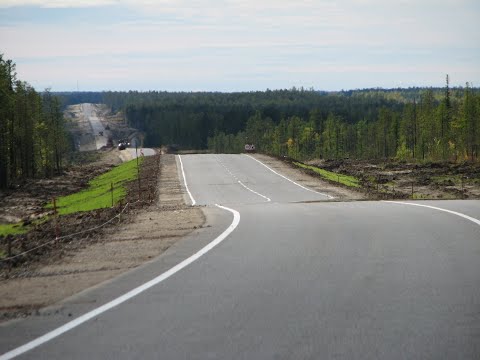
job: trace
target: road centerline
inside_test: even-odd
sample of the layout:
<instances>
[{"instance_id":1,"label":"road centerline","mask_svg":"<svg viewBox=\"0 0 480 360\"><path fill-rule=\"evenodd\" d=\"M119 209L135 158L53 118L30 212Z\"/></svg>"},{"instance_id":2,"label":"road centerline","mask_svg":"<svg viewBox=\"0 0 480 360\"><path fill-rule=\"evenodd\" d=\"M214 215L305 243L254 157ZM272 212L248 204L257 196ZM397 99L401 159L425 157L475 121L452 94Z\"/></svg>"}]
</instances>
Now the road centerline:
<instances>
[{"instance_id":1,"label":"road centerline","mask_svg":"<svg viewBox=\"0 0 480 360\"><path fill-rule=\"evenodd\" d=\"M268 202L271 202L271 199L268 197L260 193L255 191L247 186L241 181L238 178L220 159L217 155L215 158L230 175L231 176L243 187L254 194L263 198Z\"/></svg>"},{"instance_id":2,"label":"road centerline","mask_svg":"<svg viewBox=\"0 0 480 360\"><path fill-rule=\"evenodd\" d=\"M308 191L324 196L330 199L333 199L334 197L330 195L316 191L312 189L310 189L298 183L279 173L268 166L262 162L248 154L244 154L248 157L254 160L275 174L296 185Z\"/></svg>"},{"instance_id":3,"label":"road centerline","mask_svg":"<svg viewBox=\"0 0 480 360\"><path fill-rule=\"evenodd\" d=\"M263 195L255 191L248 187L239 180L238 179L238 183L246 189L251 192L265 199L266 199L267 202L271 202L271 199L266 196Z\"/></svg>"}]
</instances>

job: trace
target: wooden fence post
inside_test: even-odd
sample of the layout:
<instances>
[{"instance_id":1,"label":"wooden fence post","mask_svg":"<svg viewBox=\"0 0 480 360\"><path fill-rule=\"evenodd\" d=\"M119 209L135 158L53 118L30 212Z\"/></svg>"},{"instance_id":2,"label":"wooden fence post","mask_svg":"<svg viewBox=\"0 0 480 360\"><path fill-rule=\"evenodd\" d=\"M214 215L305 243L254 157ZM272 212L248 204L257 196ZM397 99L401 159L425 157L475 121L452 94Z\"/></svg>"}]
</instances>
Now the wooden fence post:
<instances>
[{"instance_id":1,"label":"wooden fence post","mask_svg":"<svg viewBox=\"0 0 480 360\"><path fill-rule=\"evenodd\" d=\"M56 199L57 198L53 197L54 216L55 233L56 239L57 241L58 239L60 234L58 220L58 213L57 208Z\"/></svg>"}]
</instances>

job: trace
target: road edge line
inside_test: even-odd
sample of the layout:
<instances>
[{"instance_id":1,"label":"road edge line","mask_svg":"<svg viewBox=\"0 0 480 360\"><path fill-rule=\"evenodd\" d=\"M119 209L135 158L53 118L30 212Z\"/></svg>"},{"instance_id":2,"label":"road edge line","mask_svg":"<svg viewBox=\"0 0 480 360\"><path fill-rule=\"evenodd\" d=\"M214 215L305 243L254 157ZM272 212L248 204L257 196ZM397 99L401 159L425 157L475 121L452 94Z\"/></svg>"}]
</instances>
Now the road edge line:
<instances>
[{"instance_id":1,"label":"road edge line","mask_svg":"<svg viewBox=\"0 0 480 360\"><path fill-rule=\"evenodd\" d=\"M99 315L127 301L154 286L162 282L189 265L211 250L226 239L236 228L240 222L240 213L233 209L216 204L217 207L230 212L233 214L233 220L229 227L212 241L197 252L165 272L159 275L153 279L139 286L101 306L35 339L21 346L7 352L0 356L0 360L6 360L11 359L27 352L59 336Z\"/></svg>"},{"instance_id":2,"label":"road edge line","mask_svg":"<svg viewBox=\"0 0 480 360\"><path fill-rule=\"evenodd\" d=\"M324 196L330 199L334 199L334 197L330 195L316 191L312 189L310 189L300 184L277 172L259 160L247 154L243 154L250 158L256 161L268 169L272 172L279 176L296 185L308 191Z\"/></svg>"},{"instance_id":3,"label":"road edge line","mask_svg":"<svg viewBox=\"0 0 480 360\"><path fill-rule=\"evenodd\" d=\"M469 216L465 214L451 210L446 209L429 205L420 204L407 202L395 201L385 200L383 202L414 206L423 207L434 209L436 210L445 212L459 216L475 223L480 226L480 220L477 219Z\"/></svg>"},{"instance_id":4,"label":"road edge line","mask_svg":"<svg viewBox=\"0 0 480 360\"><path fill-rule=\"evenodd\" d=\"M183 177L185 187L190 198L192 203L191 205L193 206L197 203L196 202L191 193L188 187L188 186L185 173L184 170L183 163L181 157L181 155L178 155L179 160L180 162L182 175Z\"/></svg>"}]
</instances>

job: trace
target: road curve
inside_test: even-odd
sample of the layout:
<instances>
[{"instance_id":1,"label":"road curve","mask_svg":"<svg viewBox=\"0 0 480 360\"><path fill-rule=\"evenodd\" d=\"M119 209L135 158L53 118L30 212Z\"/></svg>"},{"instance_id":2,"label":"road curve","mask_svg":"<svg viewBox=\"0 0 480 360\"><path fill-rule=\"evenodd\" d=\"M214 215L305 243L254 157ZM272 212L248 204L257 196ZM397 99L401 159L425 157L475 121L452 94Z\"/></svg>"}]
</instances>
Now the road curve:
<instances>
[{"instance_id":1,"label":"road curve","mask_svg":"<svg viewBox=\"0 0 480 360\"><path fill-rule=\"evenodd\" d=\"M245 155L186 155L181 157L188 192L185 199L207 207L225 230L234 218L231 212L214 206L220 204L239 213L238 223L227 237L170 277L70 330L22 354L22 358L49 359L106 358L119 359L142 358L184 359L475 359L480 353L480 226L470 219L480 219L480 201L429 201L428 207L386 202L332 202L324 195L307 190L276 174ZM56 327L47 319L35 318L0 326L0 348L4 353ZM145 267L129 274L138 277L152 267ZM102 288L121 286L115 282Z\"/></svg>"}]
</instances>

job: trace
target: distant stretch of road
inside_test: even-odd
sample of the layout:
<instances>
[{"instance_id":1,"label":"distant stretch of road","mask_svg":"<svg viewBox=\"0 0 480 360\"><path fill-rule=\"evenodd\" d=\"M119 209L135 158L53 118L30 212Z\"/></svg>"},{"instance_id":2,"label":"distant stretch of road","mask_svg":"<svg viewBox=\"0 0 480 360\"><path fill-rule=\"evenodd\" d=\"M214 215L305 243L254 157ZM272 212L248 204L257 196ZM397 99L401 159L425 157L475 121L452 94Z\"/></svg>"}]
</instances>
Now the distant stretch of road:
<instances>
[{"instance_id":1,"label":"distant stretch of road","mask_svg":"<svg viewBox=\"0 0 480 360\"><path fill-rule=\"evenodd\" d=\"M88 103L84 103L80 105L84 118L88 120L90 125L92 134L94 141L88 144L81 146L81 151L90 150L98 150L106 146L107 146L108 137L110 136L110 131L105 129L100 118L97 116L93 104ZM135 158L138 156L150 156L155 155L155 150L150 148L140 148L136 149L131 147L119 152L119 156L124 162Z\"/></svg>"},{"instance_id":2,"label":"distant stretch of road","mask_svg":"<svg viewBox=\"0 0 480 360\"><path fill-rule=\"evenodd\" d=\"M177 158L181 176L185 178L185 198L188 203L205 206L209 227L178 243L172 252L143 267L67 302L56 317L40 316L0 326L0 348L3 352L14 350L4 358L17 354L32 359L136 358L161 359L479 359L480 353L480 201L378 202L337 202L326 195L307 188L246 155L185 155ZM204 247L197 252L191 250L199 244Z\"/></svg>"},{"instance_id":3,"label":"distant stretch of road","mask_svg":"<svg viewBox=\"0 0 480 360\"><path fill-rule=\"evenodd\" d=\"M99 118L96 115L93 110L92 104L88 103L80 104L83 111L84 116L90 123L92 130L93 135L95 139L95 146L97 150L107 145L107 139L108 137L105 129Z\"/></svg>"},{"instance_id":4,"label":"distant stretch of road","mask_svg":"<svg viewBox=\"0 0 480 360\"><path fill-rule=\"evenodd\" d=\"M155 150L150 148L139 148L137 149L133 148L128 148L125 150L129 152L131 157L134 158L135 158L138 156L150 156L155 155Z\"/></svg>"}]
</instances>

